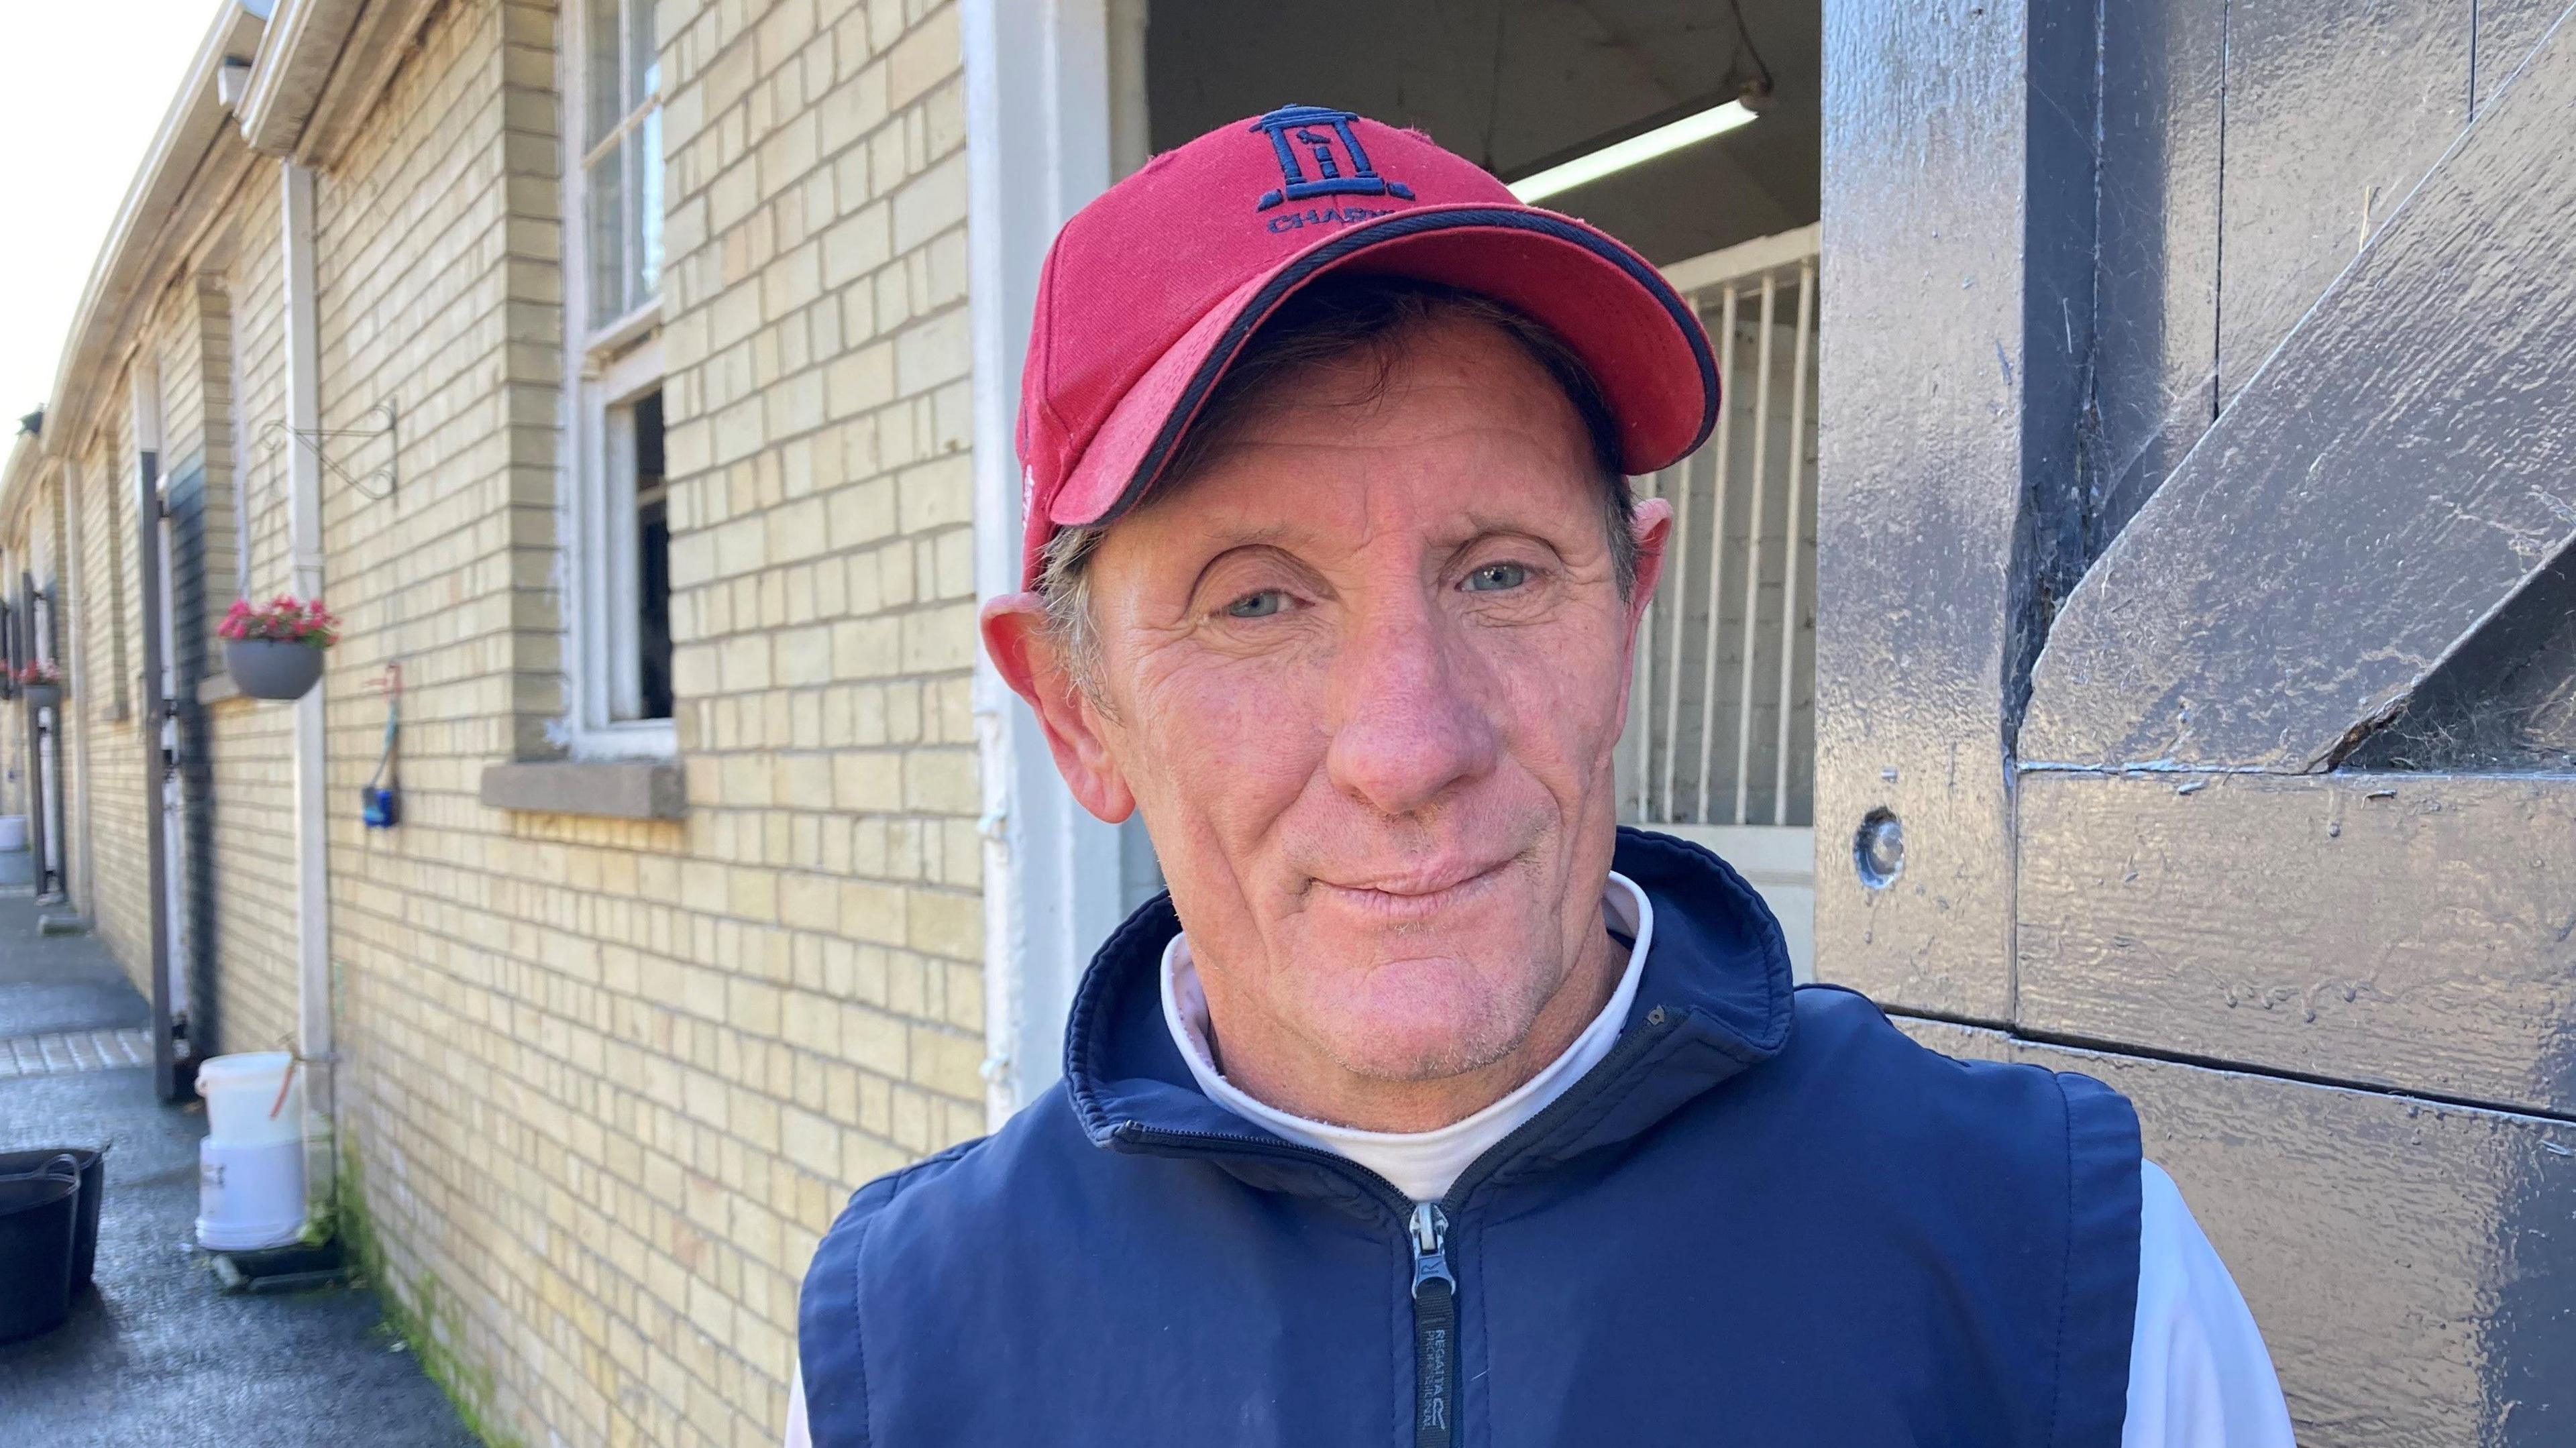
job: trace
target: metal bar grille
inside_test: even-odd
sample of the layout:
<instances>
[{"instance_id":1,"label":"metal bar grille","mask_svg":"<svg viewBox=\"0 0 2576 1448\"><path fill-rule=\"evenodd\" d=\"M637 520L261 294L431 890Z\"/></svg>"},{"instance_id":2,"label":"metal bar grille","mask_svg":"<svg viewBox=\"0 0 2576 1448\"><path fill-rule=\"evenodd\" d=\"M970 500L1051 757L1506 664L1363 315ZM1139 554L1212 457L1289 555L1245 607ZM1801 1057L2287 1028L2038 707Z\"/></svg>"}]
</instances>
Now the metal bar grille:
<instances>
[{"instance_id":1,"label":"metal bar grille","mask_svg":"<svg viewBox=\"0 0 2576 1448\"><path fill-rule=\"evenodd\" d=\"M1815 387L1817 308L1816 235L1812 228L1687 262L1669 270L1708 326L1725 382L1725 399L1711 440L1687 460L1639 482L1640 493L1670 500L1674 516L1662 575L1641 629L1623 773L1623 813L1634 822L1659 825L1809 825L1812 821Z\"/></svg>"}]
</instances>

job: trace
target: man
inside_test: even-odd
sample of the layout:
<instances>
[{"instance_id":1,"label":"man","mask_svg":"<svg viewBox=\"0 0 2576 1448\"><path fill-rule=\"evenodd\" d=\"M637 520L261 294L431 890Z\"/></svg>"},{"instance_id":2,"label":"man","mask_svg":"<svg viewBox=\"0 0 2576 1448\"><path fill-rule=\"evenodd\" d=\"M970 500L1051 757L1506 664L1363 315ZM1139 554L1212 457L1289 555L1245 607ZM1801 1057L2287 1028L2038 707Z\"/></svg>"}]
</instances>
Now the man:
<instances>
[{"instance_id":1,"label":"man","mask_svg":"<svg viewBox=\"0 0 2576 1448\"><path fill-rule=\"evenodd\" d=\"M804 1290L792 1444L941 1444L2287 1444L2288 1419L2252 1319L2117 1095L2089 1079L1932 1055L1847 991L1792 987L1780 929L1733 870L1690 844L1616 829L1614 770L1637 626L1662 561L1670 513L1624 483L1690 453L1711 430L1720 380L1696 317L1647 264L1597 230L1532 207L1422 137L1335 112L1296 107L1214 132L1157 160L1073 218L1048 258L1026 370L1020 444L1028 475L1027 591L986 607L986 646L1038 718L1074 796L1108 821L1140 810L1172 888L1103 946L1072 1007L1063 1085L998 1131L863 1188L820 1247Z\"/></svg>"}]
</instances>

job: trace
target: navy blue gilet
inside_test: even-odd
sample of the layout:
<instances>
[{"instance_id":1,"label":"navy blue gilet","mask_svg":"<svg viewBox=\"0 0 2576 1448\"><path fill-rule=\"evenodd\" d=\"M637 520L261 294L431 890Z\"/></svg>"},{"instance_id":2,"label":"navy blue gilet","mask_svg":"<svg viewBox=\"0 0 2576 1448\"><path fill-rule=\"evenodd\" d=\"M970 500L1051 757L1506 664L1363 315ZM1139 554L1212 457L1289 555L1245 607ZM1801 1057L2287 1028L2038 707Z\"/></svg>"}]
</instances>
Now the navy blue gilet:
<instances>
[{"instance_id":1,"label":"navy blue gilet","mask_svg":"<svg viewBox=\"0 0 2576 1448\"><path fill-rule=\"evenodd\" d=\"M2138 1265L2139 1137L2128 1103L2095 1080L2029 1066L1955 1061L1917 1046L1856 993L1793 985L1780 929L1754 891L1712 854L1666 836L1622 832L1615 864L1652 898L1656 927L1634 1006L1614 1050L1565 1094L1469 1168L1442 1203L1420 1210L1371 1172L1273 1136L1209 1101L1195 1086L1159 1011L1159 955L1178 925L1166 900L1140 909L1093 961L1071 1010L1065 1083L998 1130L862 1187L820 1245L802 1291L799 1350L816 1448L1095 1444L1129 1448L1722 1444L2117 1446L2123 1422Z\"/></svg>"}]
</instances>

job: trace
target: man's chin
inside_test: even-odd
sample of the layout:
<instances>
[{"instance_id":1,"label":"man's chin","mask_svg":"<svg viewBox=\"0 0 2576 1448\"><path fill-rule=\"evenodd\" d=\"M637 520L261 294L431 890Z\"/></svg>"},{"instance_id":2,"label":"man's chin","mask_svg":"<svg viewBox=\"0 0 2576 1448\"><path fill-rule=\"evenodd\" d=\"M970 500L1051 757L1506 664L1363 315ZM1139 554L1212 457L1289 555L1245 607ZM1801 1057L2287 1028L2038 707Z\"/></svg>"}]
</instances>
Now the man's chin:
<instances>
[{"instance_id":1,"label":"man's chin","mask_svg":"<svg viewBox=\"0 0 2576 1448\"><path fill-rule=\"evenodd\" d=\"M1481 977L1452 957L1390 962L1371 971L1363 986L1317 1024L1327 1050L1344 1070L1363 1079L1390 1082L1427 1082L1462 1075L1489 1065L1510 1053L1527 1035L1535 1017L1518 998L1521 992Z\"/></svg>"}]
</instances>

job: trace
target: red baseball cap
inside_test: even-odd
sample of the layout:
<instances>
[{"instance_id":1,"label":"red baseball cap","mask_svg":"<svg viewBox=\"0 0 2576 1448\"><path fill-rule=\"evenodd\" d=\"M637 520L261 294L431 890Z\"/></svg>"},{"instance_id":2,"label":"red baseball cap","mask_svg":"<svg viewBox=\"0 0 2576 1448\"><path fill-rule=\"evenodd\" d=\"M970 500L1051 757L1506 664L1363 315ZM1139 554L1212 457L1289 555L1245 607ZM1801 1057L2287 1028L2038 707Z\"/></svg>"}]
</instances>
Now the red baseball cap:
<instances>
[{"instance_id":1,"label":"red baseball cap","mask_svg":"<svg viewBox=\"0 0 2576 1448\"><path fill-rule=\"evenodd\" d=\"M1024 584L1034 586L1055 530L1111 520L1145 496L1213 387L1255 329L1295 290L1329 271L1387 274L1452 285L1513 307L1558 332L1597 378L1617 428L1623 468L1634 476L1669 466L1701 445L1715 422L1721 386L1709 341L1693 307L1632 249L1579 220L1521 203L1490 173L1414 132L1323 107L1289 106L1208 133L1153 160L1072 216L1051 246L1040 281L1023 381L1017 443L1025 478Z\"/></svg>"}]
</instances>

